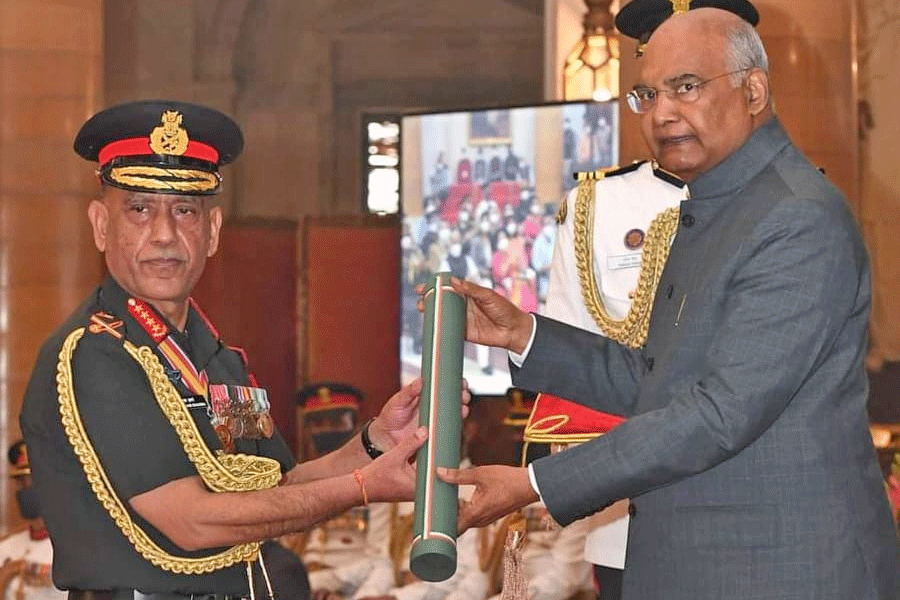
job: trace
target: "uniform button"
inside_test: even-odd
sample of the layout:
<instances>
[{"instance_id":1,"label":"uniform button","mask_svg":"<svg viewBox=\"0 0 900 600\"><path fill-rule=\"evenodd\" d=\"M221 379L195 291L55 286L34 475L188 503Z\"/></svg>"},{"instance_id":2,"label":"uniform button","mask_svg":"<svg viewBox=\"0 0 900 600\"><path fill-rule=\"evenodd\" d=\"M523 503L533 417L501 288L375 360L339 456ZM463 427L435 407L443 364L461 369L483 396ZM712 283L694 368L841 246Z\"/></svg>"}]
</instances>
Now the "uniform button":
<instances>
[{"instance_id":1,"label":"uniform button","mask_svg":"<svg viewBox=\"0 0 900 600\"><path fill-rule=\"evenodd\" d=\"M630 517L634 517L636 513L636 508L634 504L633 503L629 503L628 509L628 513Z\"/></svg>"},{"instance_id":2,"label":"uniform button","mask_svg":"<svg viewBox=\"0 0 900 600\"><path fill-rule=\"evenodd\" d=\"M648 371L652 371L654 366L654 362L655 362L653 357L649 357L647 358L646 359L646 363Z\"/></svg>"},{"instance_id":3,"label":"uniform button","mask_svg":"<svg viewBox=\"0 0 900 600\"><path fill-rule=\"evenodd\" d=\"M671 299L674 291L674 285L670 284L667 288L666 295L668 299Z\"/></svg>"},{"instance_id":4,"label":"uniform button","mask_svg":"<svg viewBox=\"0 0 900 600\"><path fill-rule=\"evenodd\" d=\"M692 215L688 214L684 214L686 215L683 215L681 220L684 227L691 227L695 224L695 219Z\"/></svg>"}]
</instances>

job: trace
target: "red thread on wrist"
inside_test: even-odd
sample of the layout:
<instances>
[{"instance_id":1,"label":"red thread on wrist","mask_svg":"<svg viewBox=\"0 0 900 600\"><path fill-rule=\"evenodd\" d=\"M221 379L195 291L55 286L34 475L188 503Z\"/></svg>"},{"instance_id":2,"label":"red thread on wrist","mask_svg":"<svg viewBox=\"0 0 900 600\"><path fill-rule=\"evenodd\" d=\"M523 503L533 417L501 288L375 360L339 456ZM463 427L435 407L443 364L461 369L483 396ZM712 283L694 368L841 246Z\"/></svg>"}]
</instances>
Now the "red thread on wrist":
<instances>
[{"instance_id":1,"label":"red thread on wrist","mask_svg":"<svg viewBox=\"0 0 900 600\"><path fill-rule=\"evenodd\" d=\"M359 485L362 496L364 506L368 506L368 497L363 476L360 469L356 469L353 471L353 475Z\"/></svg>"}]
</instances>

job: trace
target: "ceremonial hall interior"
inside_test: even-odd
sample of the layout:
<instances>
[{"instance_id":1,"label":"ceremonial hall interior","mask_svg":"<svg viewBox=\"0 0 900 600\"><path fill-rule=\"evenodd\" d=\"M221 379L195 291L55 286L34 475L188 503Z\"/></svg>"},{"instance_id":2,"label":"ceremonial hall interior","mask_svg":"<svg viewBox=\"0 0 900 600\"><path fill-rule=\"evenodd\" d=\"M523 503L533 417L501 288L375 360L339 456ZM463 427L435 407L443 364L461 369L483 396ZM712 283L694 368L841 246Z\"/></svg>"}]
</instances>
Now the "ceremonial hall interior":
<instances>
[{"instance_id":1,"label":"ceremonial hall interior","mask_svg":"<svg viewBox=\"0 0 900 600\"><path fill-rule=\"evenodd\" d=\"M636 41L613 30L612 17L626 0L376 0L0 0L0 449L21 438L18 415L40 344L103 278L106 268L95 246L85 208L98 191L93 167L72 152L72 141L85 119L105 107L136 99L169 98L209 105L233 117L243 130L245 150L238 160L222 169L224 188L216 201L225 213L222 241L193 294L228 342L245 349L257 378L268 391L272 417L290 447L304 456L297 390L321 382L343 382L360 390L359 424L378 413L381 406L418 367L421 331L406 321L417 318L402 238L421 236L422 215L435 210L453 224L475 216L473 193L517 215L520 236L533 213L540 223L555 216L573 164L540 160L542 149L564 156L564 119L581 120L584 102L602 102L608 145L596 168L650 158L638 122L624 101L637 76ZM758 29L769 55L771 83L778 115L793 141L845 196L864 236L872 266L872 307L866 363L870 385L869 416L886 483L900 443L900 265L891 258L900 248L900 168L895 140L900 139L900 4L895 0L753 0L760 14ZM473 389L493 401L483 418L500 428L506 413L505 355L469 352ZM461 164L484 154L496 157L497 170L510 155L523 157L512 174L480 187L471 182ZM0 531L10 534L23 526L11 477L0 477ZM593 66L578 51L597 28L617 59ZM524 272L537 310L542 300L539 277ZM558 108L549 116L517 117L516 108ZM448 143L438 150L427 132L441 131ZM448 198L435 198L442 177L448 178ZM451 124L465 120L466 130L458 135ZM533 125L555 119L556 129Z\"/></svg>"}]
</instances>

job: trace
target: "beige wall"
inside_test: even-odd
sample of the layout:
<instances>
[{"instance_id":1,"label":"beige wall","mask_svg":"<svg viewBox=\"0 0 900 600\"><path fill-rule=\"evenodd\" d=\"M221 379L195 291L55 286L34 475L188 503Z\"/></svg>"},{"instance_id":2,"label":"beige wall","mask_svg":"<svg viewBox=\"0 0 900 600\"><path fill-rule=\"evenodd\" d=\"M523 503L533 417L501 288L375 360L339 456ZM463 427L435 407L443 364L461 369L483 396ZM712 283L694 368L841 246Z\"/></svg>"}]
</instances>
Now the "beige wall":
<instances>
[{"instance_id":1,"label":"beige wall","mask_svg":"<svg viewBox=\"0 0 900 600\"><path fill-rule=\"evenodd\" d=\"M94 187L90 165L74 154L71 143L80 125L100 105L102 85L101 0L42 0L38 2L0 0L0 420L0 450L6 467L6 450L14 439L19 437L18 414L25 388L40 342L74 309L99 279L100 265L84 210ZM0 480L0 531L21 521L11 499L9 478L2 476Z\"/></svg>"},{"instance_id":2,"label":"beige wall","mask_svg":"<svg viewBox=\"0 0 900 600\"><path fill-rule=\"evenodd\" d=\"M459 0L434 4L415 0L387 0L373 4L347 0L325 0L312 3L293 0L199 0L161 3L157 0L118 0L106 4L106 42L107 100L112 103L138 97L171 96L207 102L234 115L242 125L247 143L244 155L227 174L230 180L226 205L232 216L297 218L306 214L318 215L358 213L363 209L360 181L360 117L364 110L450 108L486 104L535 102L541 98L541 80L542 18L540 3L520 0Z\"/></svg>"},{"instance_id":3,"label":"beige wall","mask_svg":"<svg viewBox=\"0 0 900 600\"><path fill-rule=\"evenodd\" d=\"M860 0L860 95L870 109L871 122L863 127L860 183L862 192L861 219L872 258L874 287L872 340L873 348L869 358L870 367L877 370L883 360L900 361L900 276L900 263L896 258L900 252L900 160L896 146L900 138L900 70L897 66L900 62L900 4L895 0Z\"/></svg>"}]
</instances>

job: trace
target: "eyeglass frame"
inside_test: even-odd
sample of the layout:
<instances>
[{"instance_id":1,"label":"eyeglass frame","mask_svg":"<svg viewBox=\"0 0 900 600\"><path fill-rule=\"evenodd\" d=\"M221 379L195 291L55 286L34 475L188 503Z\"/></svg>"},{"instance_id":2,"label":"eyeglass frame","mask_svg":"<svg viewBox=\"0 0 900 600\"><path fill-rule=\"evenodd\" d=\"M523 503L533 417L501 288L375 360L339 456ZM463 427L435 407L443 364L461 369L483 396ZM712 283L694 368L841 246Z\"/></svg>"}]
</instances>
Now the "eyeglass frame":
<instances>
[{"instance_id":1,"label":"eyeglass frame","mask_svg":"<svg viewBox=\"0 0 900 600\"><path fill-rule=\"evenodd\" d=\"M745 67L709 78L704 80L684 82L680 84L674 89L661 89L650 86L643 86L634 88L626 94L626 103L631 111L636 114L645 114L654 106L660 93L664 94L670 98L684 104L689 104L697 101L704 86L712 81L753 69L755 67ZM652 90L655 95L650 105L641 110L639 105L643 102L638 95L638 91L646 91ZM686 95L696 92L696 96L692 98L688 99ZM686 86L694 86L689 89L681 89Z\"/></svg>"}]
</instances>

